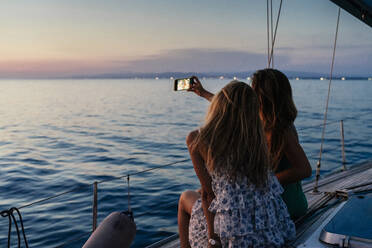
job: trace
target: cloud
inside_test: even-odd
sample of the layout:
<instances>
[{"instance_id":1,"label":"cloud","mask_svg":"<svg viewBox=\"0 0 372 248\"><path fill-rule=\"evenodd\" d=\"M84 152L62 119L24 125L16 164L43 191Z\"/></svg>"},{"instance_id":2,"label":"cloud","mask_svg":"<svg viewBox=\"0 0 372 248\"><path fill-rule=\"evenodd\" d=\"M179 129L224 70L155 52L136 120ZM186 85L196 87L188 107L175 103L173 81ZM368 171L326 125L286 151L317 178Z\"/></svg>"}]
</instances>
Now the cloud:
<instances>
[{"instance_id":1,"label":"cloud","mask_svg":"<svg viewBox=\"0 0 372 248\"><path fill-rule=\"evenodd\" d=\"M89 75L109 72L114 71L120 69L120 68L115 67L109 63L100 61L74 60L33 60L31 61L0 61L0 77L5 78L19 78L56 77L65 77L77 75Z\"/></svg>"},{"instance_id":2,"label":"cloud","mask_svg":"<svg viewBox=\"0 0 372 248\"><path fill-rule=\"evenodd\" d=\"M141 72L167 72L172 71L187 72L191 71L200 72L229 72L248 71L266 67L267 63L267 59L266 54L255 53L241 50L221 49L195 48L193 49L180 49L164 51L159 54L142 58L137 60L129 61L122 61L123 69L126 71ZM280 55L280 60L283 61L290 61L286 56ZM113 61L117 63L121 61Z\"/></svg>"},{"instance_id":3,"label":"cloud","mask_svg":"<svg viewBox=\"0 0 372 248\"><path fill-rule=\"evenodd\" d=\"M133 60L123 58L114 60L109 58L98 60L53 60L31 61L0 61L0 77L50 77L79 76L83 75L90 76L101 74L135 72L145 73L164 72L240 72L256 70L267 66L267 55L263 54L239 50L226 49L192 48L188 49L180 49L166 50L154 55L146 56ZM288 62L290 58L280 55L281 61Z\"/></svg>"},{"instance_id":4,"label":"cloud","mask_svg":"<svg viewBox=\"0 0 372 248\"><path fill-rule=\"evenodd\" d=\"M132 72L149 73L174 72L242 72L253 71L267 67L267 55L264 53L258 53L241 50L225 49L195 48L189 49L180 49L166 50L154 55L141 57L135 60L122 58L116 59L109 58L97 60L69 60L21 61L0 61L0 77L57 77L80 76L91 76L103 74ZM329 73L332 51L333 50L318 46L302 48L288 46L286 47L279 47L275 50L274 59L275 67L281 70L291 71L308 72ZM347 75L366 75L370 76L372 60L372 50L370 46L349 46L336 49L335 73Z\"/></svg>"},{"instance_id":5,"label":"cloud","mask_svg":"<svg viewBox=\"0 0 372 248\"><path fill-rule=\"evenodd\" d=\"M124 71L143 72L191 72L227 72L252 71L267 67L267 55L264 53L257 53L241 50L193 48L195 49L180 49L164 51L156 55L148 56L137 60L127 61L114 61L121 64ZM288 46L284 47L279 47L275 49L274 59L275 67L283 70L326 73L329 71L332 55L332 48L327 46L313 45L315 46L304 46L300 48ZM336 53L335 73L345 74L362 75L370 74L372 61L372 50L370 45L348 45L337 47Z\"/></svg>"},{"instance_id":6,"label":"cloud","mask_svg":"<svg viewBox=\"0 0 372 248\"><path fill-rule=\"evenodd\" d=\"M333 48L332 46L318 45L309 45L305 46L297 47L285 46L276 48L276 54L286 54L290 59L286 63L282 63L282 61L278 61L276 65L280 69L285 70L309 72L329 73L331 64ZM370 76L372 71L372 45L368 44L353 44L345 45L341 44L337 45L335 59L334 74L347 75Z\"/></svg>"}]
</instances>

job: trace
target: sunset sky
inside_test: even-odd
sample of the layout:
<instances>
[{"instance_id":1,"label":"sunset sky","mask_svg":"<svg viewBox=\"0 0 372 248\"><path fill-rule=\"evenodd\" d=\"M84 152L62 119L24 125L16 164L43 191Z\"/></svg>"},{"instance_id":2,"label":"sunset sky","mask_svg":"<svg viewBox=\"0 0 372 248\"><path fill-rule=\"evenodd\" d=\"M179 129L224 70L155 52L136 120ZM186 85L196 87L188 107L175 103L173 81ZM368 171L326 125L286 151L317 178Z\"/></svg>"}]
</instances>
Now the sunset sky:
<instances>
[{"instance_id":1,"label":"sunset sky","mask_svg":"<svg viewBox=\"0 0 372 248\"><path fill-rule=\"evenodd\" d=\"M0 77L56 77L76 75L93 75L105 73L142 72L167 72L171 71L186 72L226 72L249 71L265 67L267 62L266 1L260 0L198 0L183 1L179 0L51 0L6 0L1 3L0 14L0 29L2 33L0 41ZM338 7L328 0L284 0L278 31L274 62L276 67L282 70L325 73L329 71L336 24ZM346 12L342 10L340 24L339 37L336 55L335 72L350 75L359 75L370 76L372 72L372 29ZM280 0L273 0L275 17Z\"/></svg>"}]
</instances>

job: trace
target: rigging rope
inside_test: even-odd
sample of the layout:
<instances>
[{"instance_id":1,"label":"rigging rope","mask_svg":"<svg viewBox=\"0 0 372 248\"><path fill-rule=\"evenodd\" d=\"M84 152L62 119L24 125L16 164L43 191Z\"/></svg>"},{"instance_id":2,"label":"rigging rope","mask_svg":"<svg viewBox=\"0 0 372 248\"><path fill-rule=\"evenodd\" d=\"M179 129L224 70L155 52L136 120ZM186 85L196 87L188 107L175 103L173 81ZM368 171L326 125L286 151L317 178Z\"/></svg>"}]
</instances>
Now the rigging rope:
<instances>
[{"instance_id":1,"label":"rigging rope","mask_svg":"<svg viewBox=\"0 0 372 248\"><path fill-rule=\"evenodd\" d=\"M19 228L17 222L17 221L13 213L15 211L17 212L21 226L22 230L23 237L26 248L28 248L28 244L24 229L23 220L20 212L18 208L13 207L8 210L1 211L0 214L3 217L8 217L9 222L8 231L8 248L10 248L11 233L12 223L12 219L16 228L17 235L18 241L18 248L20 248L21 241Z\"/></svg>"},{"instance_id":2,"label":"rigging rope","mask_svg":"<svg viewBox=\"0 0 372 248\"><path fill-rule=\"evenodd\" d=\"M334 42L332 60L330 74L330 78L328 86L328 92L327 96L326 105L324 116L322 134L321 139L321 143L319 155L319 159L317 163L316 174L316 178L314 187L313 191L314 193L318 193L318 182L320 175L320 171L322 154L323 146L324 142L325 130L327 119L328 108L330 95L331 84L333 77L333 72L335 56L337 40L338 36L339 25L340 15L340 11L341 9L339 7L338 12L337 22L336 29L335 38Z\"/></svg>"},{"instance_id":3,"label":"rigging rope","mask_svg":"<svg viewBox=\"0 0 372 248\"><path fill-rule=\"evenodd\" d=\"M270 66L270 39L269 32L270 28L269 19L269 0L267 0L267 15L266 13L267 19L267 48L268 64L268 69Z\"/></svg>"},{"instance_id":4,"label":"rigging rope","mask_svg":"<svg viewBox=\"0 0 372 248\"><path fill-rule=\"evenodd\" d=\"M270 17L271 21L271 42L273 45L273 9L272 0L270 0L270 5L271 19ZM273 57L273 53L272 56L271 68L275 67L274 66ZM269 62L270 64L270 61Z\"/></svg>"},{"instance_id":5,"label":"rigging rope","mask_svg":"<svg viewBox=\"0 0 372 248\"><path fill-rule=\"evenodd\" d=\"M298 246L293 246L301 237L305 232L309 230L309 226L310 227L315 223L322 217L322 213L324 213L344 200L344 199L336 197L336 194L332 193L328 194L327 194L320 199L320 201L317 201L317 206L313 207L311 215L306 214L306 215L301 217L295 221L296 229L296 238L290 242L290 246L288 247L296 247ZM304 225L306 225L304 227L300 227Z\"/></svg>"},{"instance_id":6,"label":"rigging rope","mask_svg":"<svg viewBox=\"0 0 372 248\"><path fill-rule=\"evenodd\" d=\"M270 47L270 36L269 11L269 1L267 0L267 32L268 52L268 68L273 68L274 64L273 63L273 59L274 47L276 38L277 30L281 13L282 5L283 0L280 1L280 4L277 17L276 22L275 28L274 35L272 35L273 31L273 25L272 20L273 22L272 13L272 0L271 3L271 50Z\"/></svg>"}]
</instances>

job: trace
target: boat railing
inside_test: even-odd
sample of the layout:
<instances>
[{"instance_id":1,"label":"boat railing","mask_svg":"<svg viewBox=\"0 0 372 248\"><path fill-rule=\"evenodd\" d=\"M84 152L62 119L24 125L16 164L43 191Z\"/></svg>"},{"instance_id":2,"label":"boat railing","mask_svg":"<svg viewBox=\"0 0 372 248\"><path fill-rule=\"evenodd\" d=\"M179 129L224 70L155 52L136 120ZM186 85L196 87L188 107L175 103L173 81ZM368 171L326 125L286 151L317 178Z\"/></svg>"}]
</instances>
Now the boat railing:
<instances>
[{"instance_id":1,"label":"boat railing","mask_svg":"<svg viewBox=\"0 0 372 248\"><path fill-rule=\"evenodd\" d=\"M4 217L8 217L9 221L8 244L10 244L10 237L12 221L14 222L18 236L18 244L20 241L20 231L19 233L17 222L12 212L18 212L19 216L19 220L23 230L23 224L21 215L19 210L37 205L42 205L49 201L74 192L78 192L86 189L93 186L92 214L92 232L87 232L73 239L67 241L61 245L55 247L64 247L83 238L95 231L97 227L98 205L98 185L109 182L126 179L127 183L128 199L128 209L127 213L133 217L131 209L130 198L130 178L137 175L160 169L181 163L187 162L191 160L187 159L184 159L180 160L139 171L125 174L120 176L112 176L108 179L103 180L95 181L89 184L82 185L60 193L44 198L19 206L18 208L14 207L1 211L0 215ZM346 170L345 146L344 143L344 120L339 120L337 121L331 121L327 122L327 125L335 124L336 123L340 123L340 129L342 161L342 166L341 170ZM303 127L297 129L298 131L315 128L319 128L324 124L318 124L320 125L315 125ZM137 214L135 218L143 216L147 214L147 212ZM24 237L27 248L27 242L25 234ZM327 150L327 152L336 150L336 149Z\"/></svg>"},{"instance_id":2,"label":"boat railing","mask_svg":"<svg viewBox=\"0 0 372 248\"><path fill-rule=\"evenodd\" d=\"M336 124L339 123L340 125L340 147L329 148L325 150L326 151L322 153L329 153L337 151L341 148L341 169L342 171L347 170L346 164L347 166L345 147L344 127L344 121L346 120L336 120L334 121L330 121L326 123L327 126L332 124ZM297 131L307 130L308 129L320 128L325 124L320 124L316 125L308 126L297 128ZM312 159L318 159L319 154L307 154L308 157Z\"/></svg>"}]
</instances>

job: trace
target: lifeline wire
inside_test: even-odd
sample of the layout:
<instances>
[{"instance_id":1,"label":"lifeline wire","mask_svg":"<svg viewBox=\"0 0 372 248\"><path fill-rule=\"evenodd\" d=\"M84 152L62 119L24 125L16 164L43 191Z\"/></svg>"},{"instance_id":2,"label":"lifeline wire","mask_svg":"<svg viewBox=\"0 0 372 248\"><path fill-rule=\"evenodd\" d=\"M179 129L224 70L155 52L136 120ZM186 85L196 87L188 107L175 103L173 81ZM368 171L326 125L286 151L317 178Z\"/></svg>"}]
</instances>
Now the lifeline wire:
<instances>
[{"instance_id":1,"label":"lifeline wire","mask_svg":"<svg viewBox=\"0 0 372 248\"><path fill-rule=\"evenodd\" d=\"M125 177L142 174L150 171L163 168L169 166L184 162L189 161L189 159L185 159L163 165L157 166L144 170L130 174L127 174L123 176L115 177L109 179L98 181L97 184L108 182L124 178ZM70 190L65 191L55 195L45 198L26 204L19 207L17 208L20 209L25 208L42 203L49 200L62 196L69 193L83 189L91 186L95 183L91 183L91 184L84 185L76 187ZM5 210L0 213L2 213L8 210Z\"/></svg>"},{"instance_id":2,"label":"lifeline wire","mask_svg":"<svg viewBox=\"0 0 372 248\"><path fill-rule=\"evenodd\" d=\"M328 87L328 93L326 102L326 106L324 116L323 126L321 139L321 143L319 155L319 159L317 165L316 174L316 178L314 187L313 191L314 193L318 193L318 182L320 175L321 160L324 141L325 131L326 126L328 109L330 94L331 84L333 76L333 72L335 56L338 34L340 15L340 9L339 7L338 12L337 23L334 43L332 60L330 74L330 79Z\"/></svg>"},{"instance_id":3,"label":"lifeline wire","mask_svg":"<svg viewBox=\"0 0 372 248\"><path fill-rule=\"evenodd\" d=\"M20 233L17 222L13 213L15 211L18 213L19 219L21 225L24 241L26 248L28 248L28 244L25 233L24 228L22 217L19 209L29 207L61 196L78 190L86 188L94 184L95 183L79 186L72 189L52 196L32 202L28 204L22 206L18 208L13 207L8 210L4 210L0 212L1 217L8 217L9 222L8 231L8 248L10 248L12 221L13 219L16 228L18 240L18 248L20 248ZM97 184L117 180L122 178L127 177L128 187L128 211L124 212L126 214L133 220L133 214L131 210L130 201L130 191L129 184L130 176L137 175L148 172L154 170L163 168L169 166L188 161L190 159L186 159L177 161L163 165L158 166L154 167L144 170L123 176L118 177L114 177L110 179L104 180L97 182Z\"/></svg>"}]
</instances>

